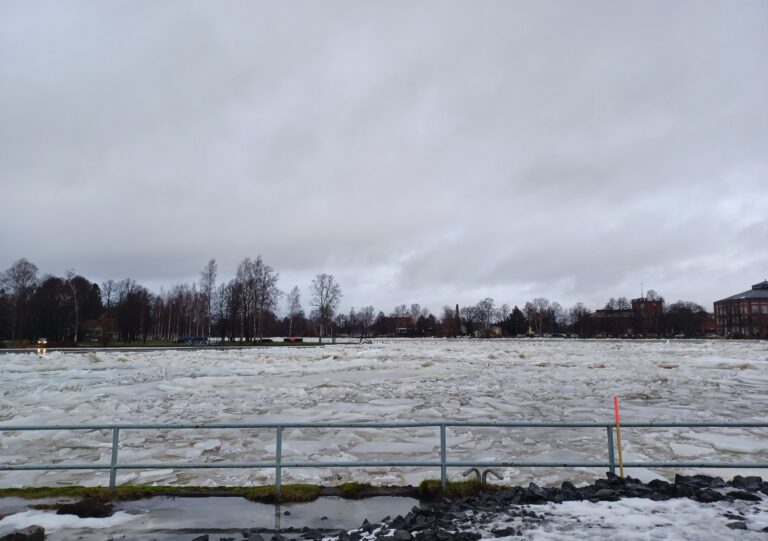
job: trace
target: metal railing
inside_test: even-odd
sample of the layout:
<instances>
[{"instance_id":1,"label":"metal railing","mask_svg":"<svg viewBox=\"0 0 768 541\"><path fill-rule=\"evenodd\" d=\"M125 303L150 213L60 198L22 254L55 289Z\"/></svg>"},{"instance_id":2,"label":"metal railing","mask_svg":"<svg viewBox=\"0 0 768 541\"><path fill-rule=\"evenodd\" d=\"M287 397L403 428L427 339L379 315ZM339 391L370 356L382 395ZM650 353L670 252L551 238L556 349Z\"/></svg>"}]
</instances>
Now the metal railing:
<instances>
[{"instance_id":1,"label":"metal railing","mask_svg":"<svg viewBox=\"0 0 768 541\"><path fill-rule=\"evenodd\" d=\"M47 431L70 430L81 431L112 430L111 463L49 464L0 464L0 471L37 470L110 470L109 487L115 489L117 470L180 469L275 469L275 493L281 493L282 469L296 468L422 467L427 468L439 468L442 487L446 488L448 479L447 468L550 467L581 468L608 468L613 474L618 464L615 459L614 424L601 422L481 422L436 421L432 422L398 422L298 423L294 422L274 423L229 423L125 424L49 425L0 425L0 438L4 432L19 431ZM482 428L598 428L606 430L607 448L607 461L570 461L562 462L540 461L448 461L447 428L461 429ZM180 462L122 463L118 462L120 430L185 430L190 429L204 430L221 429L241 430L248 429L275 429L275 461L247 462L184 463ZM439 460L371 461L283 461L283 433L286 428L327 429L355 428L360 429L439 428ZM768 468L768 462L750 462L624 461L624 468L645 467L674 468ZM768 428L768 422L658 422L636 423L622 423L621 428Z\"/></svg>"}]
</instances>

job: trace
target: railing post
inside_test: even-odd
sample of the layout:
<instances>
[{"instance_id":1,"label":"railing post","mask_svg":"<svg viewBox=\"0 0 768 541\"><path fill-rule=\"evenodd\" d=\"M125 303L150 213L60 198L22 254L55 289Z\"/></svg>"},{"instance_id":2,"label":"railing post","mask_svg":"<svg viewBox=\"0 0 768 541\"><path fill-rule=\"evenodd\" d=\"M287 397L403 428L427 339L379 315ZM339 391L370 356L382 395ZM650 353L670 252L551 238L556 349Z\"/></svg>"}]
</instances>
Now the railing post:
<instances>
[{"instance_id":1,"label":"railing post","mask_svg":"<svg viewBox=\"0 0 768 541\"><path fill-rule=\"evenodd\" d=\"M109 487L110 491L114 491L116 482L116 477L118 454L119 428L113 426L112 433L112 444L111 455L110 474Z\"/></svg>"},{"instance_id":2,"label":"railing post","mask_svg":"<svg viewBox=\"0 0 768 541\"><path fill-rule=\"evenodd\" d=\"M445 424L440 424L440 452L441 474L441 485L443 493L445 493L447 489L447 476L446 457L447 453L446 444L446 428Z\"/></svg>"},{"instance_id":3,"label":"railing post","mask_svg":"<svg viewBox=\"0 0 768 541\"><path fill-rule=\"evenodd\" d=\"M608 450L609 466L609 470L611 474L615 475L615 462L614 449L613 426L607 426L606 428L607 434Z\"/></svg>"},{"instance_id":4,"label":"railing post","mask_svg":"<svg viewBox=\"0 0 768 541\"><path fill-rule=\"evenodd\" d=\"M281 462L282 456L282 441L283 427L279 425L276 428L276 456L275 460L276 466L275 491L277 496L279 496L281 492L281 488L282 480L281 478L282 474Z\"/></svg>"}]
</instances>

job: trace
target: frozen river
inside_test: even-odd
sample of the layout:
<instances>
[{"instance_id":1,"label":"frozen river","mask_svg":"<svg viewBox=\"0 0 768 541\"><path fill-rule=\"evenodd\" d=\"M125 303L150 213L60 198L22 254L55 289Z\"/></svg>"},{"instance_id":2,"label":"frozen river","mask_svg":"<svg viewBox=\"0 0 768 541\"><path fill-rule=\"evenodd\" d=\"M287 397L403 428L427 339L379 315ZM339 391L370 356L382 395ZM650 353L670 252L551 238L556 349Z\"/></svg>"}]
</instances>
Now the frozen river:
<instances>
[{"instance_id":1,"label":"frozen river","mask_svg":"<svg viewBox=\"0 0 768 541\"><path fill-rule=\"evenodd\" d=\"M321 348L273 348L238 350L157 351L26 354L0 355L0 424L124 423L435 420L496 421L611 421L613 395L620 395L623 421L768 421L768 341L717 341L437 340L387 340L357 345L327 345ZM449 460L490 460L591 461L607 459L604 429L457 429L448 431ZM436 428L371 431L362 429L285 429L283 460L436 460L439 454ZM274 459L274 430L145 432L121 431L120 462L207 461L257 462ZM768 461L768 429L628 429L623 431L625 460ZM0 432L0 463L109 461L110 432L5 432ZM221 485L258 485L274 483L273 470L119 471L118 483ZM323 469L284 470L284 482L306 481L325 485L360 479L378 484L411 484L440 475L438 470L406 468ZM106 484L108 473L87 470L71 472L0 472L0 486ZM534 479L540 484L591 479L604 474L603 470L509 469L503 471L506 482L522 484ZM670 472L634 470L627 473L645 479ZM709 471L730 478L742 470Z\"/></svg>"}]
</instances>

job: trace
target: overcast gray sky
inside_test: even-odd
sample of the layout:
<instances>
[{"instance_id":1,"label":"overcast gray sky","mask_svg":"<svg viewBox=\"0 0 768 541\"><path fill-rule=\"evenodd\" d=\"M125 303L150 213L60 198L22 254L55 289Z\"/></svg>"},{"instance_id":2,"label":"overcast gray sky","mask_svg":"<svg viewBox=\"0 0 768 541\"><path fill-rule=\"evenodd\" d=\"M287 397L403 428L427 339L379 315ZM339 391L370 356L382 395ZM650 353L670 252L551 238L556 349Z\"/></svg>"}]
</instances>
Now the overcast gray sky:
<instances>
[{"instance_id":1,"label":"overcast gray sky","mask_svg":"<svg viewBox=\"0 0 768 541\"><path fill-rule=\"evenodd\" d=\"M541 295L567 306L581 300L594 309L614 296L638 297L641 282L671 300L688 299L706 306L768 277L768 1L434 2L197 2L143 1L45 2L4 0L0 12L0 271L25 256L44 272L60 275L71 268L94 281L131 277L153 289L195 279L210 257L218 259L220 280L231 278L239 261L259 254L281 274L280 287L306 286L320 271L337 275L344 292L343 309L370 304L389 312L396 304L418 302L437 312L443 304L474 303L486 296L515 305Z\"/></svg>"}]
</instances>

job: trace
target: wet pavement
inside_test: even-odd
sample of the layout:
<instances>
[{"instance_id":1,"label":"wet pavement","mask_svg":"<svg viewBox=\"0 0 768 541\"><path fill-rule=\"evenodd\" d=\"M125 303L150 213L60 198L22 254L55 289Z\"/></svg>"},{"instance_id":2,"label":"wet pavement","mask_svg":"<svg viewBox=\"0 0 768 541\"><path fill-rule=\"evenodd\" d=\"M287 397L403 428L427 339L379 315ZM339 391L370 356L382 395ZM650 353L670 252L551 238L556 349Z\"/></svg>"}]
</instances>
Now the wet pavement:
<instances>
[{"instance_id":1,"label":"wet pavement","mask_svg":"<svg viewBox=\"0 0 768 541\"><path fill-rule=\"evenodd\" d=\"M57 515L54 510L33 509L34 505L55 503L59 499L23 500L16 498L0 498L0 536L14 530L36 524L44 527L48 541L68 540L91 541L117 540L126 541L191 541L207 534L210 541L247 538L250 534L259 533L266 539L270 539L276 532L288 539L300 539L305 529L330 533L359 527L364 521L377 522L388 516L404 515L420 503L416 499L400 497L374 497L361 500L349 500L332 497L322 497L312 502L274 505L252 502L240 497L156 497L148 499L116 503L113 517L83 519L70 515Z\"/></svg>"}]
</instances>

